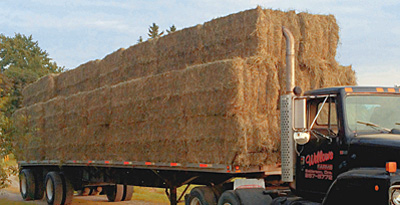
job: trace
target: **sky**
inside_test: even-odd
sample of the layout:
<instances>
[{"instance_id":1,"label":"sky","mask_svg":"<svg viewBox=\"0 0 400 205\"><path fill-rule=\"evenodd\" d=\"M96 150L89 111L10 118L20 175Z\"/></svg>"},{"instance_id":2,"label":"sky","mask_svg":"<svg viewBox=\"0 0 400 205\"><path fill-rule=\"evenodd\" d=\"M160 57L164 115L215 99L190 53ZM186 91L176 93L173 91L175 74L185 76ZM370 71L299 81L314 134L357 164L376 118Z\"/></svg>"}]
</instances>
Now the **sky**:
<instances>
[{"instance_id":1,"label":"sky","mask_svg":"<svg viewBox=\"0 0 400 205\"><path fill-rule=\"evenodd\" d=\"M356 72L358 85L366 85L391 86L400 84L400 1L396 0L264 0L170 0L72 0L0 0L0 33L9 36L19 33L32 36L42 49L47 51L52 59L59 65L71 69L90 60L101 59L120 48L126 48L137 43L140 35L146 40L148 28L153 22L157 23L163 31L172 25L176 25L177 29L181 29L201 24L212 19L260 6L264 8L276 9L285 11L292 10L317 14L333 14L336 18L340 28L340 40L336 58L341 65L351 65Z\"/></svg>"}]
</instances>

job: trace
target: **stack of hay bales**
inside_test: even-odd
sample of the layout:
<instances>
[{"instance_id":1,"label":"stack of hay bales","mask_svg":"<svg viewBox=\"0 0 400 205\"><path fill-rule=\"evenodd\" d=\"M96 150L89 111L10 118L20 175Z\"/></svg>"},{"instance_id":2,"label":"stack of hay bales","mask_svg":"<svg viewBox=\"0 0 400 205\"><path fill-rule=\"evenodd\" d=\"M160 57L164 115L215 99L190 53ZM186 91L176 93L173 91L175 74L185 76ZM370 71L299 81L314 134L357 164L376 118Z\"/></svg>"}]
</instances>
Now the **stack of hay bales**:
<instances>
[{"instance_id":1,"label":"stack of hay bales","mask_svg":"<svg viewBox=\"0 0 400 205\"><path fill-rule=\"evenodd\" d=\"M31 138L19 143L21 149L20 158L27 160L109 160L223 164L232 164L244 166L259 166L275 164L280 162L279 107L279 96L285 89L285 40L282 34L282 26L289 28L295 36L296 44L296 84L306 90L324 87L355 84L355 74L351 67L340 66L335 59L339 29L333 16L313 15L305 13L285 12L257 8L209 21L202 25L184 29L154 40L150 40L133 46L125 50L121 49L107 56L102 61L92 61L61 74L45 77L27 87L24 91L24 108L17 112L16 119L28 119L35 122L26 124L23 120L18 124L35 129L25 129ZM35 149L39 150L34 154L29 150ZM33 144L31 139L40 139Z\"/></svg>"}]
</instances>

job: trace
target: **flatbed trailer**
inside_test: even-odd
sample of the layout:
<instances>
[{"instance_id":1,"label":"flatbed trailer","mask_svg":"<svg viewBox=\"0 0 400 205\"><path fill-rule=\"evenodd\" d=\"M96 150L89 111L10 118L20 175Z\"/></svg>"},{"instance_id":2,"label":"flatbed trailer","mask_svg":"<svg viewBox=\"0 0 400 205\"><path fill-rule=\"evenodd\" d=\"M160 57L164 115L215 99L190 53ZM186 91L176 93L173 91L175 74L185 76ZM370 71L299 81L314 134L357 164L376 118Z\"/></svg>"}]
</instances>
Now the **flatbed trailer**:
<instances>
[{"instance_id":1,"label":"flatbed trailer","mask_svg":"<svg viewBox=\"0 0 400 205\"><path fill-rule=\"evenodd\" d=\"M222 194L223 189L233 189L233 183L228 183L234 178L252 178L259 179L263 178L267 179L276 180L280 178L281 169L279 165L258 167L248 167L246 168L232 165L193 163L183 165L179 163L137 162L127 161L115 162L117 161L71 160L63 162L58 160L44 160L42 161L19 161L19 166L21 170L30 170L34 175L36 183L40 184L35 192L43 192L44 185L41 183L49 172L59 173L64 179L68 178L69 182L74 190L81 190L85 187L103 187L103 190L109 186L121 185L128 186L138 186L164 188L171 204L176 204L182 200L188 189L191 184L202 185L213 187ZM188 186L180 196L177 196L177 188L186 185Z\"/></svg>"}]
</instances>

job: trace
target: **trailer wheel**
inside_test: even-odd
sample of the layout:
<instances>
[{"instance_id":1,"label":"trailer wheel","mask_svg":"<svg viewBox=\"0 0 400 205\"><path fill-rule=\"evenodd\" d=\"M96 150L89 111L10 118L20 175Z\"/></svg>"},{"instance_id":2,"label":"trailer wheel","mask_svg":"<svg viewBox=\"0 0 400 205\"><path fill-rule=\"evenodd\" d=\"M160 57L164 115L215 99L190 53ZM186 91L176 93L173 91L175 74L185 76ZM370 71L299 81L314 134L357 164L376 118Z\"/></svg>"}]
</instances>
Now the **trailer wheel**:
<instances>
[{"instance_id":1,"label":"trailer wheel","mask_svg":"<svg viewBox=\"0 0 400 205\"><path fill-rule=\"evenodd\" d=\"M185 200L185 204L188 205L210 205L217 204L217 198L214 193L211 187L203 186L201 187L197 187L193 189Z\"/></svg>"},{"instance_id":2,"label":"trailer wheel","mask_svg":"<svg viewBox=\"0 0 400 205\"><path fill-rule=\"evenodd\" d=\"M71 182L68 177L67 177L63 174L61 174L61 178L63 183L63 190L64 204L71 204L73 199L74 192L74 188L72 183Z\"/></svg>"},{"instance_id":3,"label":"trailer wheel","mask_svg":"<svg viewBox=\"0 0 400 205\"><path fill-rule=\"evenodd\" d=\"M129 185L124 185L124 190L123 197L121 201L130 201L132 198L134 191L134 187Z\"/></svg>"},{"instance_id":4,"label":"trailer wheel","mask_svg":"<svg viewBox=\"0 0 400 205\"><path fill-rule=\"evenodd\" d=\"M234 190L228 190L223 193L218 201L218 205L239 205L241 204L239 199Z\"/></svg>"},{"instance_id":5,"label":"trailer wheel","mask_svg":"<svg viewBox=\"0 0 400 205\"><path fill-rule=\"evenodd\" d=\"M29 169L24 169L20 172L19 177L20 187L20 191L22 198L26 201L35 199L35 178L33 172Z\"/></svg>"},{"instance_id":6,"label":"trailer wheel","mask_svg":"<svg viewBox=\"0 0 400 205\"><path fill-rule=\"evenodd\" d=\"M62 203L63 195L63 188L61 176L58 173L54 172L49 172L46 176L45 182L46 192L46 199L49 205L50 204L60 204Z\"/></svg>"},{"instance_id":7,"label":"trailer wheel","mask_svg":"<svg viewBox=\"0 0 400 205\"><path fill-rule=\"evenodd\" d=\"M108 200L111 202L118 202L122 200L124 192L124 186L120 184L116 184L116 185L109 186L106 188L106 192Z\"/></svg>"},{"instance_id":8,"label":"trailer wheel","mask_svg":"<svg viewBox=\"0 0 400 205\"><path fill-rule=\"evenodd\" d=\"M46 198L48 204L58 205L65 204L69 204L72 202L73 194L73 187L69 180L64 176L56 172L49 172L46 176L45 182Z\"/></svg>"}]
</instances>

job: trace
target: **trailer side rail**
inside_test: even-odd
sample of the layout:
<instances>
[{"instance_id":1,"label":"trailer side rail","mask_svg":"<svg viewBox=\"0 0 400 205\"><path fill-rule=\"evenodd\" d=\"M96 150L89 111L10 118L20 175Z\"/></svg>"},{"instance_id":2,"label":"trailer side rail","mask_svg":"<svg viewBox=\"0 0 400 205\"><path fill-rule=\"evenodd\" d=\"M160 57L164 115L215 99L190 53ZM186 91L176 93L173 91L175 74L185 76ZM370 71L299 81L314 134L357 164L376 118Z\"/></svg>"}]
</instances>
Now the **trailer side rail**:
<instances>
[{"instance_id":1,"label":"trailer side rail","mask_svg":"<svg viewBox=\"0 0 400 205\"><path fill-rule=\"evenodd\" d=\"M140 162L134 161L122 161L100 160L69 160L65 161L57 160L34 160L30 161L18 161L19 166L50 166L54 165L61 166L88 166L111 167L128 168L149 169L172 170L198 171L203 172L226 173L258 173L263 172L267 175L279 175L281 170L279 165L275 166L251 167L242 167L235 165L214 164L198 163L178 163L152 162L144 161Z\"/></svg>"}]
</instances>

